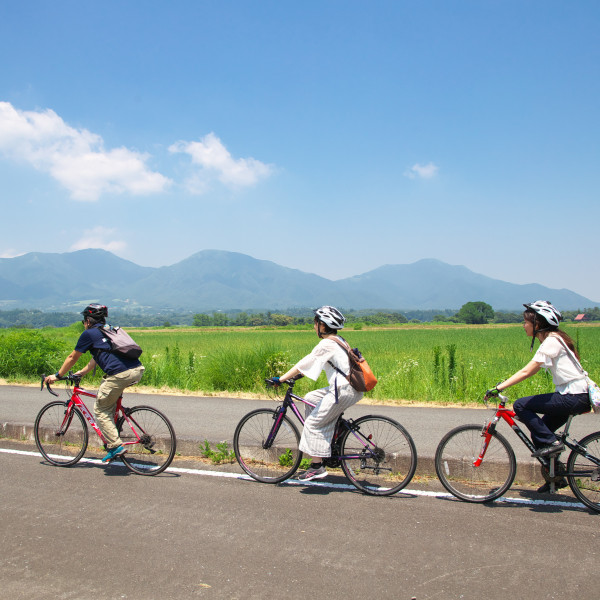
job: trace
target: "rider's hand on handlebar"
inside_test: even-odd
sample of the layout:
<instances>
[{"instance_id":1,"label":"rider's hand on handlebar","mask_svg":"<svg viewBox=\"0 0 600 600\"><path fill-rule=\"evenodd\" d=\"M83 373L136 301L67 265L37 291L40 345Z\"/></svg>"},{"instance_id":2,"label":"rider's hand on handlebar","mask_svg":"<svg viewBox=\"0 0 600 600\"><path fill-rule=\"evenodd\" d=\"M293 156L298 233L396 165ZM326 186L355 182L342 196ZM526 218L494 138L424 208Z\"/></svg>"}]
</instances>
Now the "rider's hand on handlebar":
<instances>
[{"instance_id":1,"label":"rider's hand on handlebar","mask_svg":"<svg viewBox=\"0 0 600 600\"><path fill-rule=\"evenodd\" d=\"M271 377L273 378L268 378L265 380L267 385L267 387L278 387L282 384L279 377Z\"/></svg>"},{"instance_id":2,"label":"rider's hand on handlebar","mask_svg":"<svg viewBox=\"0 0 600 600\"><path fill-rule=\"evenodd\" d=\"M496 397L500 395L500 391L495 387L491 389L488 389L485 393L485 398L487 398Z\"/></svg>"},{"instance_id":3,"label":"rider's hand on handlebar","mask_svg":"<svg viewBox=\"0 0 600 600\"><path fill-rule=\"evenodd\" d=\"M49 375L45 377L44 382L46 384L51 384L62 378L58 375L58 371L56 374Z\"/></svg>"}]
</instances>

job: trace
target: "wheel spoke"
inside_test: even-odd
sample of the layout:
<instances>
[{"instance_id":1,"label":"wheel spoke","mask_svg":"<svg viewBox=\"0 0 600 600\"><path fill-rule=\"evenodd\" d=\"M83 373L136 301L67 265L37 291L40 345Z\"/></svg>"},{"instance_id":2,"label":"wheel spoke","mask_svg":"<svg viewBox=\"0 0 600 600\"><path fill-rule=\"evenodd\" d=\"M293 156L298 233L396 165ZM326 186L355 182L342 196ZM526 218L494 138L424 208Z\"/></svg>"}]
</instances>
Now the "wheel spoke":
<instances>
[{"instance_id":1,"label":"wheel spoke","mask_svg":"<svg viewBox=\"0 0 600 600\"><path fill-rule=\"evenodd\" d=\"M234 434L234 450L238 463L246 473L258 481L266 483L278 483L292 476L297 469L303 455L299 450L299 443L300 435L294 424L285 416L282 419L275 438L270 440L269 437L276 422L277 415L275 411L264 409L259 409L248 414L239 423Z\"/></svg>"},{"instance_id":2,"label":"wheel spoke","mask_svg":"<svg viewBox=\"0 0 600 600\"><path fill-rule=\"evenodd\" d=\"M485 454L479 465L475 464L479 457L484 443L481 425L465 425L452 430L442 439L436 451L435 466L440 481L449 492L463 500L475 502L484 502L500 497L511 485L516 472L516 460L514 454L507 441L498 433L494 433L489 441Z\"/></svg>"},{"instance_id":3,"label":"wheel spoke","mask_svg":"<svg viewBox=\"0 0 600 600\"><path fill-rule=\"evenodd\" d=\"M416 469L416 451L412 438L400 424L393 420L385 417L368 416L358 419L354 424L356 431L347 431L341 444L342 450L342 467L347 477L359 490L374 495L390 495L399 491L409 483Z\"/></svg>"},{"instance_id":4,"label":"wheel spoke","mask_svg":"<svg viewBox=\"0 0 600 600\"><path fill-rule=\"evenodd\" d=\"M51 402L42 409L35 420L34 433L37 447L46 460L55 465L62 466L70 466L79 461L85 453L88 440L88 431L84 418L78 410L71 408L70 415L67 419L67 408L64 402Z\"/></svg>"},{"instance_id":5,"label":"wheel spoke","mask_svg":"<svg viewBox=\"0 0 600 600\"><path fill-rule=\"evenodd\" d=\"M567 467L568 474L567 479L572 490L575 496L587 506L595 511L600 512L600 467L595 462L573 450L569 457ZM579 444L586 448L586 452L600 462L600 431L589 435L582 439Z\"/></svg>"},{"instance_id":6,"label":"wheel spoke","mask_svg":"<svg viewBox=\"0 0 600 600\"><path fill-rule=\"evenodd\" d=\"M122 420L119 427L119 434L123 443L127 450L126 454L122 455L123 462L133 471L142 475L155 475L165 470L173 459L176 449L176 439L174 430L168 419L159 411L151 407L140 406L132 408L127 418Z\"/></svg>"}]
</instances>

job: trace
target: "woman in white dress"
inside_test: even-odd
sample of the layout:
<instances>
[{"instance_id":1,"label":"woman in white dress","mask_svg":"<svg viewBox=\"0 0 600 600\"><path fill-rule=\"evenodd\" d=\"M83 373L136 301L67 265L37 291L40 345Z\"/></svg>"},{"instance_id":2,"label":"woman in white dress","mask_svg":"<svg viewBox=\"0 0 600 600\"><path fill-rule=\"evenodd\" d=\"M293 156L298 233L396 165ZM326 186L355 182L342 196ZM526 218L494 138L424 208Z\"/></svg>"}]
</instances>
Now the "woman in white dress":
<instances>
[{"instance_id":1,"label":"woman in white dress","mask_svg":"<svg viewBox=\"0 0 600 600\"><path fill-rule=\"evenodd\" d=\"M363 395L352 387L344 375L350 372L350 365L347 352L336 339L343 340L337 333L344 327L345 319L339 310L331 306L324 306L315 310L314 326L316 333L321 340L312 351L278 379L282 382L301 374L316 381L324 369L329 386L308 393L305 398L316 406L313 408L307 405L305 423L299 447L302 452L310 456L312 460L311 466L297 478L305 481L327 477L327 472L323 464L323 458L331 456L331 444L337 419L346 409L359 401Z\"/></svg>"}]
</instances>

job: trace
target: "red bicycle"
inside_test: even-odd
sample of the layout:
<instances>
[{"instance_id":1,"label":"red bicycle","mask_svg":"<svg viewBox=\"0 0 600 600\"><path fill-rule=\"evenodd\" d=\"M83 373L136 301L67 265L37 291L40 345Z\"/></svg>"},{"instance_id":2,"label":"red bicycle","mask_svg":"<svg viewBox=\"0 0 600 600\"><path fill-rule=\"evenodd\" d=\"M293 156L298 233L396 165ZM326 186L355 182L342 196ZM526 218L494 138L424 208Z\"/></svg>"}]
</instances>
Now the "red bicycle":
<instances>
[{"instance_id":1,"label":"red bicycle","mask_svg":"<svg viewBox=\"0 0 600 600\"><path fill-rule=\"evenodd\" d=\"M500 421L505 421L532 453L536 450L534 445L515 420L516 413L506 407L507 397L500 394L493 418L482 425L462 425L448 432L441 440L436 451L435 464L437 474L444 487L457 498L471 502L488 502L501 497L511 486L516 474L516 459L511 444L495 429ZM569 436L568 431L573 415L570 415L562 432L557 434L560 440L571 450L566 465L559 461L556 455L537 458L542 467L542 473L553 493L555 484L565 478L574 494L579 500L594 511L600 512L600 431L594 432L577 441ZM487 406L487 398L483 398Z\"/></svg>"},{"instance_id":2,"label":"red bicycle","mask_svg":"<svg viewBox=\"0 0 600 600\"><path fill-rule=\"evenodd\" d=\"M42 407L35 420L34 432L37 448L46 460L53 465L66 467L75 465L84 455L88 447L88 431L86 420L98 436L102 445L91 449L96 454L106 450L105 439L94 418L83 401L82 396L95 398L96 394L79 387L82 378L69 372L69 375L60 379L66 381L69 397L68 401L53 401ZM123 407L122 396L118 399L115 411L115 423L124 447L128 451L119 457L130 470L141 475L155 475L165 470L172 461L176 450L176 436L173 428L166 416L156 409L148 406ZM46 381L47 390L54 396L59 396ZM42 376L42 391L45 376Z\"/></svg>"}]
</instances>

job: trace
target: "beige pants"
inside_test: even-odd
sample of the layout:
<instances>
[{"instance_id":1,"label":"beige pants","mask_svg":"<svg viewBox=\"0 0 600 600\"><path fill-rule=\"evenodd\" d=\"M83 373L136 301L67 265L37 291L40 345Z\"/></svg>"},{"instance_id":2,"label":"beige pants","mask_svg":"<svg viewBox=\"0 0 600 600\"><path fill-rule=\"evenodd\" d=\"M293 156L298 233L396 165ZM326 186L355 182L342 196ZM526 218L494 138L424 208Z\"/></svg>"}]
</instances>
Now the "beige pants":
<instances>
[{"instance_id":1,"label":"beige pants","mask_svg":"<svg viewBox=\"0 0 600 600\"><path fill-rule=\"evenodd\" d=\"M114 419L114 413L117 401L124 389L139 382L144 372L144 367L140 366L120 373L115 375L104 375L103 380L99 388L94 408L94 413L97 423L105 438L108 449L117 448L122 442L118 434Z\"/></svg>"}]
</instances>

